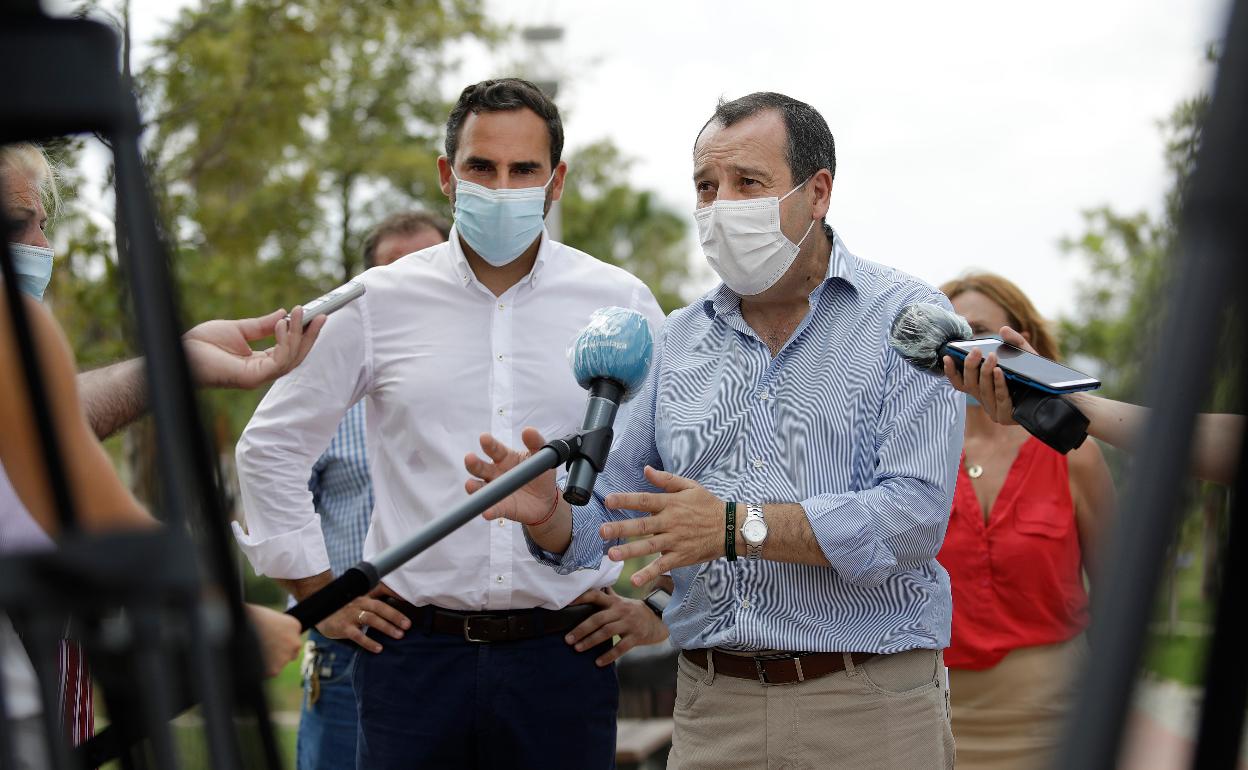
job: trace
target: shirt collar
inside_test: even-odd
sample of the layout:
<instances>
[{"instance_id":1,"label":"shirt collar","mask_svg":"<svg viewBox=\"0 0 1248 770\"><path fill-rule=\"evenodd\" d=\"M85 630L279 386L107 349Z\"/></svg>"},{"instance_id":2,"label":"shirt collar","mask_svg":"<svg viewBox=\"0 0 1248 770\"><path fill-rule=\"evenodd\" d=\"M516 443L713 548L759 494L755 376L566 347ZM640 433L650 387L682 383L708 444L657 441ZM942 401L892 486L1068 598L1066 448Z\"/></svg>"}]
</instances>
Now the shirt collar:
<instances>
[{"instance_id":1,"label":"shirt collar","mask_svg":"<svg viewBox=\"0 0 1248 770\"><path fill-rule=\"evenodd\" d=\"M475 281L476 277L466 259L456 228L453 224L447 238L456 272L465 287ZM526 282L535 287L544 266L550 257L552 241L547 230L543 228L540 238L538 253L533 267L527 275L519 281L518 285Z\"/></svg>"},{"instance_id":2,"label":"shirt collar","mask_svg":"<svg viewBox=\"0 0 1248 770\"><path fill-rule=\"evenodd\" d=\"M857 259L847 248L836 231L824 222L824 230L831 243L831 249L827 271L824 281L810 293L812 303L818 302L829 282L835 279L841 280L850 288L856 291L856 265ZM722 282L702 298L703 311L712 319L740 311L740 296Z\"/></svg>"}]
</instances>

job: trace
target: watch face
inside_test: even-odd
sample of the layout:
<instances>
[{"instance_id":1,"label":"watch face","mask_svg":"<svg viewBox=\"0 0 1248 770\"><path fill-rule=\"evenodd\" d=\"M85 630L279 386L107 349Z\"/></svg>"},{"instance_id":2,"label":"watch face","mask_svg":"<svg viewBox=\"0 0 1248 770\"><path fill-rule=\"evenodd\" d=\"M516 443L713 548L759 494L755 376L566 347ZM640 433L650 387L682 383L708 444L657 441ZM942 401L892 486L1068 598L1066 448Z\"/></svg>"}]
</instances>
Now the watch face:
<instances>
[{"instance_id":1,"label":"watch face","mask_svg":"<svg viewBox=\"0 0 1248 770\"><path fill-rule=\"evenodd\" d=\"M742 534L747 543L756 545L762 542L766 537L767 533L767 529L766 525L763 521L755 519L745 523L742 528Z\"/></svg>"}]
</instances>

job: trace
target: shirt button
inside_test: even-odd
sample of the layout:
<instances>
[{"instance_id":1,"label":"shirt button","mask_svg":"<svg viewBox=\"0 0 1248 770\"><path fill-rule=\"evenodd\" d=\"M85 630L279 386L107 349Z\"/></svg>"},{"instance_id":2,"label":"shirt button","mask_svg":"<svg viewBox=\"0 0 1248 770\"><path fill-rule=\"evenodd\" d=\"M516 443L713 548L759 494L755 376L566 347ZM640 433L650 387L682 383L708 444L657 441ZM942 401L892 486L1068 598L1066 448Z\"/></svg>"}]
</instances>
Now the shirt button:
<instances>
[{"instance_id":1,"label":"shirt button","mask_svg":"<svg viewBox=\"0 0 1248 770\"><path fill-rule=\"evenodd\" d=\"M498 306L498 308L500 311L504 309L504 307L505 307L503 303L499 303Z\"/></svg>"},{"instance_id":2,"label":"shirt button","mask_svg":"<svg viewBox=\"0 0 1248 770\"><path fill-rule=\"evenodd\" d=\"M756 469L760 469L764 468L766 464L764 460L760 458L756 458L753 460L753 464Z\"/></svg>"},{"instance_id":3,"label":"shirt button","mask_svg":"<svg viewBox=\"0 0 1248 770\"><path fill-rule=\"evenodd\" d=\"M767 392L763 392L758 396L760 400L765 402L766 401L770 398L770 396Z\"/></svg>"},{"instance_id":4,"label":"shirt button","mask_svg":"<svg viewBox=\"0 0 1248 770\"><path fill-rule=\"evenodd\" d=\"M506 520L501 518L498 522L498 526L501 527L505 527L506 525Z\"/></svg>"},{"instance_id":5,"label":"shirt button","mask_svg":"<svg viewBox=\"0 0 1248 770\"><path fill-rule=\"evenodd\" d=\"M500 584L504 582L504 576L502 575L497 575L496 578L496 582Z\"/></svg>"},{"instance_id":6,"label":"shirt button","mask_svg":"<svg viewBox=\"0 0 1248 770\"><path fill-rule=\"evenodd\" d=\"M504 409L500 408L497 411L498 415L503 415L504 413Z\"/></svg>"},{"instance_id":7,"label":"shirt button","mask_svg":"<svg viewBox=\"0 0 1248 770\"><path fill-rule=\"evenodd\" d=\"M750 602L747 598L747 600L743 600L741 604L742 608L747 609L749 609L751 605L750 606Z\"/></svg>"},{"instance_id":8,"label":"shirt button","mask_svg":"<svg viewBox=\"0 0 1248 770\"><path fill-rule=\"evenodd\" d=\"M502 361L504 358L505 357L501 354L497 355L497 361Z\"/></svg>"}]
</instances>

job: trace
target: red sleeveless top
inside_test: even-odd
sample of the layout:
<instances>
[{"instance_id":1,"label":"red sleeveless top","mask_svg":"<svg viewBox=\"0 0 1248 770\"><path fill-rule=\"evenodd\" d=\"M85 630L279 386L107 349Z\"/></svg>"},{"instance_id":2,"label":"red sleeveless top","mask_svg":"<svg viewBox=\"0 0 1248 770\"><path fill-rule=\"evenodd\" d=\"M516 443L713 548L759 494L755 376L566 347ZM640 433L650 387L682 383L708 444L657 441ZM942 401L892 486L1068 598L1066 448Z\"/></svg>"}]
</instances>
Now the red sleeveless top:
<instances>
[{"instance_id":1,"label":"red sleeveless top","mask_svg":"<svg viewBox=\"0 0 1248 770\"><path fill-rule=\"evenodd\" d=\"M1021 447L986 521L963 462L959 472L948 531L937 560L950 574L953 603L951 646L945 651L945 664L952 668L980 670L994 667L1008 652L1016 648L1057 643L1076 636L1088 623L1088 601L1082 574L1082 559L1065 455L1058 453L1031 437Z\"/></svg>"}]
</instances>

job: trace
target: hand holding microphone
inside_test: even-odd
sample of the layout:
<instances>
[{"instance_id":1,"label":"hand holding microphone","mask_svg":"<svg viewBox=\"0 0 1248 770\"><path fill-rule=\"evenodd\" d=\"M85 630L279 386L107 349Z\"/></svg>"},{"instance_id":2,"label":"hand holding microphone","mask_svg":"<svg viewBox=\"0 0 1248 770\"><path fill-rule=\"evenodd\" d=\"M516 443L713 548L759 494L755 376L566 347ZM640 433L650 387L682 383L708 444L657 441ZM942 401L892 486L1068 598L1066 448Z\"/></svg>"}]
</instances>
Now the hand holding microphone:
<instances>
[{"instance_id":1,"label":"hand holding microphone","mask_svg":"<svg viewBox=\"0 0 1248 770\"><path fill-rule=\"evenodd\" d=\"M998 367L996 353L989 353L986 357L978 350L973 350L967 357L960 368L952 357L947 355L942 358L944 373L954 388L976 399L981 407L992 421L1002 425L1013 425L1018 424L1013 415L1014 406L1003 370ZM1002 328L999 333L1004 342L1034 354L1035 350L1020 333L1007 326Z\"/></svg>"},{"instance_id":2,"label":"hand holding microphone","mask_svg":"<svg viewBox=\"0 0 1248 770\"><path fill-rule=\"evenodd\" d=\"M971 340L972 331L966 320L946 309L929 303L915 303L902 308L891 326L889 343L907 362L925 372L936 375L946 374L957 389L977 397L993 419L1002 423L1001 415L1008 413L1011 419L1054 450L1064 454L1080 446L1086 437L1089 419L1060 394L1100 385L1094 379L1035 354L1019 334L1002 343L993 339ZM1000 347L1001 355L1010 358L1013 371L1008 375L998 367L998 353L988 353L986 370L980 347Z\"/></svg>"}]
</instances>

